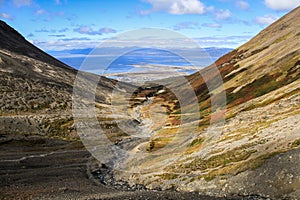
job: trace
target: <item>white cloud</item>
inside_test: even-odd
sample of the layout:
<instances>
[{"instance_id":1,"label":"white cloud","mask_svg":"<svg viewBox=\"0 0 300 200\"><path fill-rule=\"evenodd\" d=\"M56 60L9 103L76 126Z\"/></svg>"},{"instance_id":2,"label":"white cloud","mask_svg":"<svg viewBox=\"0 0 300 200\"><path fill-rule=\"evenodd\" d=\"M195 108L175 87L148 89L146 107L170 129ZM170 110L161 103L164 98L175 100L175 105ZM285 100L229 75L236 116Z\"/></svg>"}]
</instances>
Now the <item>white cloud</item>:
<instances>
[{"instance_id":1,"label":"white cloud","mask_svg":"<svg viewBox=\"0 0 300 200\"><path fill-rule=\"evenodd\" d=\"M60 17L64 16L64 12L62 11L55 12L51 12L47 10L43 9L39 9L35 11L36 17L37 15L40 19L41 18L46 21L50 21L54 18L56 17Z\"/></svg>"},{"instance_id":2,"label":"white cloud","mask_svg":"<svg viewBox=\"0 0 300 200\"><path fill-rule=\"evenodd\" d=\"M29 6L32 4L32 0L13 0L13 2L16 7Z\"/></svg>"},{"instance_id":3,"label":"white cloud","mask_svg":"<svg viewBox=\"0 0 300 200\"><path fill-rule=\"evenodd\" d=\"M205 7L203 3L198 0L143 0L143 1L151 4L152 5L152 9L147 11L141 11L145 14L148 14L152 12L157 12L161 11L166 12L170 14L201 14L205 13Z\"/></svg>"},{"instance_id":4,"label":"white cloud","mask_svg":"<svg viewBox=\"0 0 300 200\"><path fill-rule=\"evenodd\" d=\"M58 38L62 37L66 37L66 35L62 34L51 34L53 35L49 35L47 36L53 37L57 37Z\"/></svg>"},{"instance_id":5,"label":"white cloud","mask_svg":"<svg viewBox=\"0 0 300 200\"><path fill-rule=\"evenodd\" d=\"M90 27L88 26L81 26L78 28L74 29L74 31L82 34L90 34L95 31Z\"/></svg>"},{"instance_id":6,"label":"white cloud","mask_svg":"<svg viewBox=\"0 0 300 200\"><path fill-rule=\"evenodd\" d=\"M124 39L120 38L109 38L109 42L104 42L107 38L96 40L85 37L79 38L58 38L47 41L42 41L36 40L30 41L35 45L47 51L54 50L56 51L63 50L93 48L99 47L100 43L102 47L106 47L116 49L120 49L117 51L123 52L122 48L127 48L136 47L147 48L151 47L156 48L167 48L180 49L199 48L198 44L202 47L230 47L234 48L244 43L250 39L254 35L246 35L224 36L217 36L205 37L193 38L192 40L180 37L181 38L176 37L170 38L170 35L162 35L162 38L158 37L145 37L128 39L127 36ZM116 55L109 51L105 51L106 56L109 54ZM193 42L196 41L197 43Z\"/></svg>"},{"instance_id":7,"label":"white cloud","mask_svg":"<svg viewBox=\"0 0 300 200\"><path fill-rule=\"evenodd\" d=\"M49 30L47 29L37 29L39 30L35 30L35 32L46 33L54 33L57 31L54 29Z\"/></svg>"},{"instance_id":8,"label":"white cloud","mask_svg":"<svg viewBox=\"0 0 300 200\"><path fill-rule=\"evenodd\" d=\"M253 37L252 35L235 35L231 36L218 36L204 37L194 38L198 43L201 47L224 47L229 48L227 47L235 48L249 40L249 39Z\"/></svg>"},{"instance_id":9,"label":"white cloud","mask_svg":"<svg viewBox=\"0 0 300 200\"><path fill-rule=\"evenodd\" d=\"M98 31L103 34L108 33L114 33L118 32L114 29L106 27L99 29Z\"/></svg>"},{"instance_id":10,"label":"white cloud","mask_svg":"<svg viewBox=\"0 0 300 200\"><path fill-rule=\"evenodd\" d=\"M205 11L211 12L215 11L215 10L214 6L209 6L205 8L207 10Z\"/></svg>"},{"instance_id":11,"label":"white cloud","mask_svg":"<svg viewBox=\"0 0 300 200\"><path fill-rule=\"evenodd\" d=\"M184 22L178 23L174 26L174 30L190 29L192 29L197 28L198 24L199 23L191 21L188 21Z\"/></svg>"},{"instance_id":12,"label":"white cloud","mask_svg":"<svg viewBox=\"0 0 300 200\"><path fill-rule=\"evenodd\" d=\"M257 17L255 20L255 22L259 24L260 25L268 25L272 23L278 19L278 17L273 15L263 15L265 16Z\"/></svg>"},{"instance_id":13,"label":"white cloud","mask_svg":"<svg viewBox=\"0 0 300 200\"><path fill-rule=\"evenodd\" d=\"M88 39L84 40L85 39L80 39L73 38L65 40L63 39L46 41L32 40L31 43L35 45L44 50L59 50L74 49L89 48L93 48L97 47L100 43L100 41L92 41Z\"/></svg>"},{"instance_id":14,"label":"white cloud","mask_svg":"<svg viewBox=\"0 0 300 200\"><path fill-rule=\"evenodd\" d=\"M245 10L249 9L249 4L247 2L242 0L238 0L236 3L236 6L241 9Z\"/></svg>"},{"instance_id":15,"label":"white cloud","mask_svg":"<svg viewBox=\"0 0 300 200\"><path fill-rule=\"evenodd\" d=\"M300 0L286 0L282 1L278 0L265 0L265 2L266 6L274 10L289 10L297 7L300 6Z\"/></svg>"},{"instance_id":16,"label":"white cloud","mask_svg":"<svg viewBox=\"0 0 300 200\"><path fill-rule=\"evenodd\" d=\"M68 2L68 0L54 0L54 3L57 5L67 4Z\"/></svg>"},{"instance_id":17,"label":"white cloud","mask_svg":"<svg viewBox=\"0 0 300 200\"><path fill-rule=\"evenodd\" d=\"M36 11L36 15L41 15L49 13L47 11L43 9L40 9Z\"/></svg>"},{"instance_id":18,"label":"white cloud","mask_svg":"<svg viewBox=\"0 0 300 200\"><path fill-rule=\"evenodd\" d=\"M224 10L221 9L221 10L216 11L214 14L216 18L221 20L228 19L230 16L231 18L231 13L228 9Z\"/></svg>"},{"instance_id":19,"label":"white cloud","mask_svg":"<svg viewBox=\"0 0 300 200\"><path fill-rule=\"evenodd\" d=\"M221 24L215 23L203 23L202 26L204 27L217 28L221 28L222 27Z\"/></svg>"},{"instance_id":20,"label":"white cloud","mask_svg":"<svg viewBox=\"0 0 300 200\"><path fill-rule=\"evenodd\" d=\"M100 35L110 33L116 33L116 30L111 28L105 27L98 30L93 30L91 27L87 26L81 26L79 27L74 29L74 31L81 34L94 35Z\"/></svg>"},{"instance_id":21,"label":"white cloud","mask_svg":"<svg viewBox=\"0 0 300 200\"><path fill-rule=\"evenodd\" d=\"M0 17L8 20L13 20L13 17L10 15L6 13L0 13Z\"/></svg>"}]
</instances>

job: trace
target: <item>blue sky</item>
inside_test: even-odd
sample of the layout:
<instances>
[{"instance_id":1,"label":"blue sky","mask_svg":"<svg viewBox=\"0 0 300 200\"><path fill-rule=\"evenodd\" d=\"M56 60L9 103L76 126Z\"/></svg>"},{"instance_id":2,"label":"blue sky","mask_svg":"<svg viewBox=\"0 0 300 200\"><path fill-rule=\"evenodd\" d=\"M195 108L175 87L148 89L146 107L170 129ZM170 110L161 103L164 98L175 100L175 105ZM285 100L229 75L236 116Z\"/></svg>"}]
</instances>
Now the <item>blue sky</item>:
<instances>
[{"instance_id":1,"label":"blue sky","mask_svg":"<svg viewBox=\"0 0 300 200\"><path fill-rule=\"evenodd\" d=\"M300 0L183 0L91 0L87 1L73 0L0 0L0 18L16 29L31 42L46 51L53 50L75 49L86 48L93 48L106 39L111 38L121 33L135 29L152 27L163 28L176 31L198 42L201 47L226 47L235 48L244 43L268 25L294 8L300 5Z\"/></svg>"}]
</instances>

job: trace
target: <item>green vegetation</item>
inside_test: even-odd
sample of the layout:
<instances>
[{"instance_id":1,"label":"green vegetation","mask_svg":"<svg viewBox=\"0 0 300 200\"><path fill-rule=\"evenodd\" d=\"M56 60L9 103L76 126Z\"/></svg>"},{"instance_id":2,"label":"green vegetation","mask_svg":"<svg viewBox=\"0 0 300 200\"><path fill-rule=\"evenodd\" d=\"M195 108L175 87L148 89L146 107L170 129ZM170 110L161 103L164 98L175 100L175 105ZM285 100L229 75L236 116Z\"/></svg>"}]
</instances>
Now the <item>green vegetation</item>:
<instances>
[{"instance_id":1,"label":"green vegetation","mask_svg":"<svg viewBox=\"0 0 300 200\"><path fill-rule=\"evenodd\" d=\"M99 122L110 121L114 121L115 119L116 118L106 117L97 117L97 118Z\"/></svg>"},{"instance_id":2,"label":"green vegetation","mask_svg":"<svg viewBox=\"0 0 300 200\"><path fill-rule=\"evenodd\" d=\"M236 175L244 171L251 169L253 170L258 168L261 167L266 160L280 153L281 152L271 152L253 159L241 162L218 169L210 171L210 172L203 176L206 181L210 181L212 180L216 177L218 176L222 176L230 174L232 175Z\"/></svg>"},{"instance_id":3,"label":"green vegetation","mask_svg":"<svg viewBox=\"0 0 300 200\"><path fill-rule=\"evenodd\" d=\"M69 134L73 129L71 127L74 122L73 117L68 117L70 118L63 118L55 120L51 122L45 123L48 124L50 128L49 129L49 135L52 136L56 136L68 138L71 137Z\"/></svg>"},{"instance_id":4,"label":"green vegetation","mask_svg":"<svg viewBox=\"0 0 300 200\"><path fill-rule=\"evenodd\" d=\"M280 37L275 40L275 43L278 43L283 41L287 39L291 36L292 32L289 33Z\"/></svg>"},{"instance_id":5,"label":"green vegetation","mask_svg":"<svg viewBox=\"0 0 300 200\"><path fill-rule=\"evenodd\" d=\"M177 174L169 173L166 173L159 175L161 178L161 179L166 180L170 180L178 178L180 176Z\"/></svg>"},{"instance_id":6,"label":"green vegetation","mask_svg":"<svg viewBox=\"0 0 300 200\"><path fill-rule=\"evenodd\" d=\"M277 75L265 75L249 84L244 87L237 92L236 93L232 93L232 89L229 89L225 92L227 92L227 104L232 104L232 106L240 104L245 102L251 99L261 96L278 88L284 85L283 84L282 82L277 82L275 78L279 76L279 74Z\"/></svg>"},{"instance_id":7,"label":"green vegetation","mask_svg":"<svg viewBox=\"0 0 300 200\"><path fill-rule=\"evenodd\" d=\"M214 179L216 176L215 174L211 173L212 174L208 174L204 176L204 180L208 182Z\"/></svg>"},{"instance_id":8,"label":"green vegetation","mask_svg":"<svg viewBox=\"0 0 300 200\"><path fill-rule=\"evenodd\" d=\"M173 137L162 137L164 136L160 137L154 139L150 141L149 146L149 151L155 151L165 147L166 145L170 144L170 142L175 138Z\"/></svg>"},{"instance_id":9,"label":"green vegetation","mask_svg":"<svg viewBox=\"0 0 300 200\"><path fill-rule=\"evenodd\" d=\"M251 52L251 55L257 54L258 53L270 47L268 46L264 46L266 47L263 47L259 49L257 49Z\"/></svg>"},{"instance_id":10,"label":"green vegetation","mask_svg":"<svg viewBox=\"0 0 300 200\"><path fill-rule=\"evenodd\" d=\"M200 171L206 173L203 175L199 175L198 179L204 178L206 181L210 181L214 179L214 178L218 176L222 176L230 174L235 175L246 170L250 169L254 169L258 167L268 158L278 153L272 153L261 156L255 159L248 160L248 158L254 153L258 151L254 149L249 149L252 145L245 145L228 151L223 153L211 156L207 159L197 158L189 162L189 160L184 161L184 163L174 166L168 166L167 170L178 173L189 173L193 171Z\"/></svg>"},{"instance_id":11,"label":"green vegetation","mask_svg":"<svg viewBox=\"0 0 300 200\"><path fill-rule=\"evenodd\" d=\"M149 143L149 144L146 150L148 151L152 151L153 150L155 146L155 143L152 139Z\"/></svg>"},{"instance_id":12,"label":"green vegetation","mask_svg":"<svg viewBox=\"0 0 300 200\"><path fill-rule=\"evenodd\" d=\"M193 140L189 146L192 147L197 146L203 143L205 139L203 138L197 138Z\"/></svg>"},{"instance_id":13,"label":"green vegetation","mask_svg":"<svg viewBox=\"0 0 300 200\"><path fill-rule=\"evenodd\" d=\"M296 147L300 146L300 139L296 139L292 144L292 147Z\"/></svg>"},{"instance_id":14,"label":"green vegetation","mask_svg":"<svg viewBox=\"0 0 300 200\"><path fill-rule=\"evenodd\" d=\"M100 125L104 132L104 133L110 141L114 143L120 141L121 138L129 135L119 128L118 123L123 124L125 123L126 124L130 123L132 121L124 120L123 120L117 123L114 118L103 118L103 121L98 118ZM114 120L109 120L112 119Z\"/></svg>"},{"instance_id":15,"label":"green vegetation","mask_svg":"<svg viewBox=\"0 0 300 200\"><path fill-rule=\"evenodd\" d=\"M253 150L246 150L245 147L239 147L223 153L222 154L214 155L210 157L207 159L197 158L192 161L188 163L180 164L179 168L175 167L171 167L170 170L175 171L194 171L199 170L203 171L209 169L220 167L224 167L228 165L229 164L241 161L248 159L251 155L257 151L258 150L251 149Z\"/></svg>"},{"instance_id":16,"label":"green vegetation","mask_svg":"<svg viewBox=\"0 0 300 200\"><path fill-rule=\"evenodd\" d=\"M258 107L263 107L280 100L283 96L280 96L276 98L271 98L260 103L252 104L240 111L246 111L251 110ZM296 89L288 93L283 94L284 96L286 98L291 96L300 92L300 88Z\"/></svg>"}]
</instances>

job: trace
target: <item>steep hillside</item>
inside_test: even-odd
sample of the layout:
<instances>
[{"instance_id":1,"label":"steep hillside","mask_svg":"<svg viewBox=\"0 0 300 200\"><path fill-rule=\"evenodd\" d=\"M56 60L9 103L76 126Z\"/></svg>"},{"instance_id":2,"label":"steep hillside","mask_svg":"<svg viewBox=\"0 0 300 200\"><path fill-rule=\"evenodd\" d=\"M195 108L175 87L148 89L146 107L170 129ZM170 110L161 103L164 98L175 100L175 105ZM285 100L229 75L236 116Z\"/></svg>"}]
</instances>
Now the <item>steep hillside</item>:
<instances>
[{"instance_id":1,"label":"steep hillside","mask_svg":"<svg viewBox=\"0 0 300 200\"><path fill-rule=\"evenodd\" d=\"M0 33L1 39L0 48L7 51L16 53L17 54L22 55L47 63L55 65L57 67L61 67L65 69L65 70L69 70L75 72L75 70L52 57L33 45L29 42L19 33L11 27L4 22L0 20Z\"/></svg>"},{"instance_id":2,"label":"steep hillside","mask_svg":"<svg viewBox=\"0 0 300 200\"><path fill-rule=\"evenodd\" d=\"M186 112L182 114L182 105L175 94L167 91L156 93L153 101L155 105L166 110L166 120L160 127L155 129L148 143L141 144L139 148L149 152L134 160L136 163L130 166L138 165L140 176L128 176L132 181L142 183L151 188L176 188L187 191L199 190L208 194L225 195L236 193L241 195L258 194L268 197L277 198L291 197L292 199L300 195L300 167L296 164L300 159L297 154L300 143L300 38L300 7L298 7L265 29L247 43L220 58L212 65L191 76L186 77L196 94L199 108L184 105ZM193 98L186 92L189 86L179 81L166 84L170 88L176 88L183 95L183 102L189 102ZM142 108L148 112L155 112L153 105ZM188 118L188 123L182 123L182 117ZM216 104L212 112L211 104L212 100ZM220 75L223 82L218 81ZM261 179L255 177L261 175Z\"/></svg>"},{"instance_id":3,"label":"steep hillside","mask_svg":"<svg viewBox=\"0 0 300 200\"><path fill-rule=\"evenodd\" d=\"M0 121L1 125L0 130L0 134L30 135L35 134L39 135L56 136L71 138L77 138L73 123L72 110L72 101L73 85L78 71L64 64L45 53L27 41L19 33L2 21L0 21L0 100ZM111 93L117 82L103 77L101 79L96 75L82 72L83 79L87 83L94 80L99 80L97 90L95 94L96 103L108 104ZM124 85L124 88L130 88L130 85ZM103 108L100 112L106 112Z\"/></svg>"}]
</instances>

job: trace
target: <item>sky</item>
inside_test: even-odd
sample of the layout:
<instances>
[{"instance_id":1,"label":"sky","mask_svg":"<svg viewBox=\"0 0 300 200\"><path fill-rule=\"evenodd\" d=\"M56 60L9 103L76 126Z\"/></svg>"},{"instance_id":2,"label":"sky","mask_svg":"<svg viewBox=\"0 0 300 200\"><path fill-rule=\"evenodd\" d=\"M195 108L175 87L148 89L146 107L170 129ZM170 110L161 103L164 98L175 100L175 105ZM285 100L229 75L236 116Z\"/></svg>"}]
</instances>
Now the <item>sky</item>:
<instances>
[{"instance_id":1,"label":"sky","mask_svg":"<svg viewBox=\"0 0 300 200\"><path fill-rule=\"evenodd\" d=\"M91 0L87 1L79 0L0 0L0 18L18 31L28 40L45 51L73 49L94 48L102 42L125 32L143 28L161 28L177 32L196 41L202 47L224 47L235 48L241 45L257 34L264 28L294 8L300 5L300 0L183 0Z\"/></svg>"}]
</instances>

